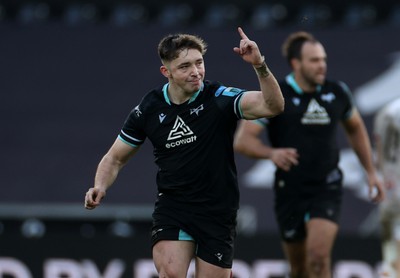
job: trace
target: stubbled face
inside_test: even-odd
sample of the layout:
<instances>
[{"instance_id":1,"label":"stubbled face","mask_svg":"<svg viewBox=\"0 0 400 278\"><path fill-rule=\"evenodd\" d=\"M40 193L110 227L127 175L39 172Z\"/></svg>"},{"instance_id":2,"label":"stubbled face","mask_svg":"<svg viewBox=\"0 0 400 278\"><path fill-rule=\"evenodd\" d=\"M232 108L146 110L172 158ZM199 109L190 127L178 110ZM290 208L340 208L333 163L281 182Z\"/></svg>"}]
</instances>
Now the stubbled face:
<instances>
[{"instance_id":1,"label":"stubbled face","mask_svg":"<svg viewBox=\"0 0 400 278\"><path fill-rule=\"evenodd\" d=\"M327 56L324 47L319 43L306 42L302 48L301 58L296 69L297 73L300 75L304 82L308 83L311 86L322 85L325 81L327 69Z\"/></svg>"},{"instance_id":2,"label":"stubbled face","mask_svg":"<svg viewBox=\"0 0 400 278\"><path fill-rule=\"evenodd\" d=\"M172 61L165 64L166 70L165 74L169 80L170 86L185 93L192 93L196 92L200 89L205 76L205 71L204 62L202 54L198 50L194 49L186 49L181 51L178 58L177 58Z\"/></svg>"}]
</instances>

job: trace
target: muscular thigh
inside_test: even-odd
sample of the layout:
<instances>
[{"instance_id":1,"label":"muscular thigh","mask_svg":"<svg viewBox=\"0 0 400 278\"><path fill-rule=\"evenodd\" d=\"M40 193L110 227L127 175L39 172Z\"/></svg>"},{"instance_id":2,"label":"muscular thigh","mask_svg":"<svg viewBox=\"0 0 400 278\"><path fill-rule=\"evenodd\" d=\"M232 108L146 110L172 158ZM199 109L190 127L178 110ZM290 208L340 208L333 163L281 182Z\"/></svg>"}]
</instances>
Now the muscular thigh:
<instances>
[{"instance_id":1,"label":"muscular thigh","mask_svg":"<svg viewBox=\"0 0 400 278\"><path fill-rule=\"evenodd\" d=\"M194 256L195 248L195 243L192 241L166 240L159 240L153 247L153 260L158 272L161 274L166 273L170 273L171 269L177 274L181 277L185 276L189 267L191 261Z\"/></svg>"},{"instance_id":2,"label":"muscular thigh","mask_svg":"<svg viewBox=\"0 0 400 278\"><path fill-rule=\"evenodd\" d=\"M234 241L236 234L236 214L235 212L224 215L213 215L187 214L183 211L164 214L158 214L152 229L152 240L153 246L158 242L162 240L192 240L195 244L195 256L206 262L219 267L228 269L232 267L233 256L234 252ZM179 215L179 218L174 216Z\"/></svg>"},{"instance_id":3,"label":"muscular thigh","mask_svg":"<svg viewBox=\"0 0 400 278\"><path fill-rule=\"evenodd\" d=\"M314 218L308 221L306 225L307 229L307 242L306 240L307 249L315 250L319 250L320 254L328 255L332 248L337 234L338 228L338 224L327 219L319 218Z\"/></svg>"},{"instance_id":4,"label":"muscular thigh","mask_svg":"<svg viewBox=\"0 0 400 278\"><path fill-rule=\"evenodd\" d=\"M231 277L231 269L229 268L223 268L209 263L205 261L198 257L195 259L196 267L197 277L205 277L222 278L226 278Z\"/></svg>"}]
</instances>

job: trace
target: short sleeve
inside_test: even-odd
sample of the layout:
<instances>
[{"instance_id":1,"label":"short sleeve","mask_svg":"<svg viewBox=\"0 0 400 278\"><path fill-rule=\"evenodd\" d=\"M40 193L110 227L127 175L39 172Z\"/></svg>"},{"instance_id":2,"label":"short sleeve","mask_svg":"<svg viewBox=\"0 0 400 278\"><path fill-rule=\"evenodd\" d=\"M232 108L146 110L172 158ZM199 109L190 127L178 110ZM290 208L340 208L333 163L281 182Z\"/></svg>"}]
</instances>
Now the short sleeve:
<instances>
[{"instance_id":1,"label":"short sleeve","mask_svg":"<svg viewBox=\"0 0 400 278\"><path fill-rule=\"evenodd\" d=\"M126 120L118 136L120 140L133 147L138 147L143 144L146 138L146 135L143 128L145 119L139 105L131 111Z\"/></svg>"},{"instance_id":2,"label":"short sleeve","mask_svg":"<svg viewBox=\"0 0 400 278\"><path fill-rule=\"evenodd\" d=\"M237 119L243 119L243 114L241 110L240 102L243 95L246 91L246 90L241 89L233 87L229 87L221 86L216 90L215 95L216 99L217 97L218 106L223 110L228 112L231 111L233 112Z\"/></svg>"}]
</instances>

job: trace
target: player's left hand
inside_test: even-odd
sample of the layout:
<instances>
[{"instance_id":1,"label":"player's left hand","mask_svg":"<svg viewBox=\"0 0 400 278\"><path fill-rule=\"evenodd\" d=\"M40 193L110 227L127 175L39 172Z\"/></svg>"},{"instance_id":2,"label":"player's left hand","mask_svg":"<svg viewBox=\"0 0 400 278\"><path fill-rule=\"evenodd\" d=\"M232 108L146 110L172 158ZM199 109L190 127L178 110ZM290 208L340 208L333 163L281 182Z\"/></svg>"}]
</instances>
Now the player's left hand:
<instances>
[{"instance_id":1,"label":"player's left hand","mask_svg":"<svg viewBox=\"0 0 400 278\"><path fill-rule=\"evenodd\" d=\"M85 196L85 208L91 210L95 208L99 205L100 205L101 200L105 197L106 193L105 191L94 187L91 187L87 192Z\"/></svg>"},{"instance_id":2,"label":"player's left hand","mask_svg":"<svg viewBox=\"0 0 400 278\"><path fill-rule=\"evenodd\" d=\"M369 196L372 201L378 203L384 200L385 196L385 191L384 187L382 183L377 177L377 175L373 174L372 175L368 175L369 192Z\"/></svg>"},{"instance_id":3,"label":"player's left hand","mask_svg":"<svg viewBox=\"0 0 400 278\"><path fill-rule=\"evenodd\" d=\"M249 39L240 26L239 28L238 26L238 31L241 38L239 47L235 47L233 48L234 52L240 55L243 59L245 61L251 64L256 67L262 65L264 61L264 57L261 54L257 44L253 41Z\"/></svg>"}]
</instances>

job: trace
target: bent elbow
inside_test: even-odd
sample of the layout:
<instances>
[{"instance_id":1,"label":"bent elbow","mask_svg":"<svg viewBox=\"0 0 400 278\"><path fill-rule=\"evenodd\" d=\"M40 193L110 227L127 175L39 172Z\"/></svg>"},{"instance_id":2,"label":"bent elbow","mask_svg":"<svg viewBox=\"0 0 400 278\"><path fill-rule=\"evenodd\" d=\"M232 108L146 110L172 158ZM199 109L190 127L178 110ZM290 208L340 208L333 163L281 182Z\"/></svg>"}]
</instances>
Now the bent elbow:
<instances>
[{"instance_id":1,"label":"bent elbow","mask_svg":"<svg viewBox=\"0 0 400 278\"><path fill-rule=\"evenodd\" d=\"M244 147L243 143L242 143L235 139L233 144L233 148L235 152L242 153L244 152Z\"/></svg>"},{"instance_id":2,"label":"bent elbow","mask_svg":"<svg viewBox=\"0 0 400 278\"><path fill-rule=\"evenodd\" d=\"M240 145L235 139L233 143L233 148L235 152L239 152L240 148Z\"/></svg>"},{"instance_id":3,"label":"bent elbow","mask_svg":"<svg viewBox=\"0 0 400 278\"><path fill-rule=\"evenodd\" d=\"M277 114L275 115L278 115L284 112L285 106L285 101L282 97L282 101L281 101L279 106L277 110Z\"/></svg>"},{"instance_id":4,"label":"bent elbow","mask_svg":"<svg viewBox=\"0 0 400 278\"><path fill-rule=\"evenodd\" d=\"M276 116L284 112L285 104L285 102L283 98L282 97L281 101L277 102L271 109L271 114L273 115L270 115L271 117Z\"/></svg>"}]
</instances>

